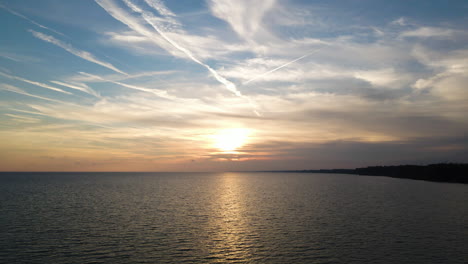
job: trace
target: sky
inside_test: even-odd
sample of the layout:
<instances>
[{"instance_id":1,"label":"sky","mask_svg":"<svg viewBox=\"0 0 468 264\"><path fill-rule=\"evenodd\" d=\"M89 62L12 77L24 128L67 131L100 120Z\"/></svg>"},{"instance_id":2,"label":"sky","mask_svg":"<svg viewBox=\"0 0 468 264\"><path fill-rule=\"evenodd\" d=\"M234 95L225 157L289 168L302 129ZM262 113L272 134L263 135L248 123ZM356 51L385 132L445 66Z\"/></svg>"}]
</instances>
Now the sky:
<instances>
[{"instance_id":1,"label":"sky","mask_svg":"<svg viewBox=\"0 0 468 264\"><path fill-rule=\"evenodd\" d=\"M356 0L343 1L331 0L302 1L298 0L170 0L87 0L73 1L51 0L0 0L0 171L222 171L350 168L375 165L424 164L443 162L468 162L468 1L416 0L412 1Z\"/></svg>"}]
</instances>

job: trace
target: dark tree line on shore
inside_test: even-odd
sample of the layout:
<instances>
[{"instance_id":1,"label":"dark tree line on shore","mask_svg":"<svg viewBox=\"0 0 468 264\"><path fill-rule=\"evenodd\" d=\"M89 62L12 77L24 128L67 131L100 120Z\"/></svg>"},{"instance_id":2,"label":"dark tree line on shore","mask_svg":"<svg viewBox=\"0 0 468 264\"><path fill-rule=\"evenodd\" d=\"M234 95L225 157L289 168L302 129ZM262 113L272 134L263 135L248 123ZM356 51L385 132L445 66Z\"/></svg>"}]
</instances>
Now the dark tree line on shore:
<instances>
[{"instance_id":1,"label":"dark tree line on shore","mask_svg":"<svg viewBox=\"0 0 468 264\"><path fill-rule=\"evenodd\" d=\"M386 176L398 178L405 178L419 180L443 182L462 183L468 183L468 164L452 163L442 163L440 164L432 164L423 166L419 165L409 165L387 166L372 166L363 168L349 169L310 170L295 171L295 172L312 173L335 173L350 174L376 176Z\"/></svg>"},{"instance_id":2,"label":"dark tree line on shore","mask_svg":"<svg viewBox=\"0 0 468 264\"><path fill-rule=\"evenodd\" d=\"M355 173L361 175L389 176L399 178L407 178L421 180L425 180L443 182L468 183L468 164L432 164L425 166L410 165L390 166L378 166L363 168L359 168L355 169Z\"/></svg>"}]
</instances>

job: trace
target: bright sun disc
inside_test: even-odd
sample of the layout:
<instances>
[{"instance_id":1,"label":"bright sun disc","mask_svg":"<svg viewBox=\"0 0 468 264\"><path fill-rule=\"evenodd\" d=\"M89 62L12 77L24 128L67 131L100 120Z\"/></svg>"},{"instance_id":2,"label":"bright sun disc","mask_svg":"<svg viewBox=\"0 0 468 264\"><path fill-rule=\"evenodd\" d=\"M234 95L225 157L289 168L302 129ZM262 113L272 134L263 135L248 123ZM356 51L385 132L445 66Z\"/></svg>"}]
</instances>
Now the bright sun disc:
<instances>
[{"instance_id":1,"label":"bright sun disc","mask_svg":"<svg viewBox=\"0 0 468 264\"><path fill-rule=\"evenodd\" d=\"M228 129L220 131L218 134L214 135L214 139L215 147L224 152L232 152L241 147L245 144L248 138L249 134L249 130L241 128L236 128L234 129Z\"/></svg>"}]
</instances>

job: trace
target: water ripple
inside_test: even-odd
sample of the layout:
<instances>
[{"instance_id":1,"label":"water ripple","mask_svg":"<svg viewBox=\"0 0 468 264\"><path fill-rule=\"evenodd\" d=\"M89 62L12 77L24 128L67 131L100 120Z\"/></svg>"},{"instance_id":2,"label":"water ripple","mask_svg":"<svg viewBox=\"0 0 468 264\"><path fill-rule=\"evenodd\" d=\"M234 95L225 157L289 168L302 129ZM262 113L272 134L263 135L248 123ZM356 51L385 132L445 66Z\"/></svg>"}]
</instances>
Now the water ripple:
<instances>
[{"instance_id":1,"label":"water ripple","mask_svg":"<svg viewBox=\"0 0 468 264\"><path fill-rule=\"evenodd\" d=\"M124 173L110 174L17 174L4 174L0 175L0 236L0 263L465 263L468 258L468 226L466 222L468 218L468 190L466 185L432 183L399 179L341 175L260 173L190 174L165 173L139 174Z\"/></svg>"}]
</instances>

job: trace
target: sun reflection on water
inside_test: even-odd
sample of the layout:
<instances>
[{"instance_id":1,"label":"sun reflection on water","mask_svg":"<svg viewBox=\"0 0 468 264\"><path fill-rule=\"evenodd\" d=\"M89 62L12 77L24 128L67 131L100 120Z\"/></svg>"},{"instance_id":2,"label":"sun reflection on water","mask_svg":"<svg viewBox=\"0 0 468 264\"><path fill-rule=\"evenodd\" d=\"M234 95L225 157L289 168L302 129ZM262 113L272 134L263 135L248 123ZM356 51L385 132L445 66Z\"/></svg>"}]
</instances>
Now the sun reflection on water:
<instances>
[{"instance_id":1,"label":"sun reflection on water","mask_svg":"<svg viewBox=\"0 0 468 264\"><path fill-rule=\"evenodd\" d=\"M211 220L210 224L215 227L216 232L212 234L212 241L216 242L210 249L210 254L224 262L237 261L252 261L254 255L249 245L254 245L251 240L257 237L250 228L246 220L247 211L243 197L245 184L236 174L225 173L220 180L216 199L214 210L216 210L213 215L216 215Z\"/></svg>"}]
</instances>

